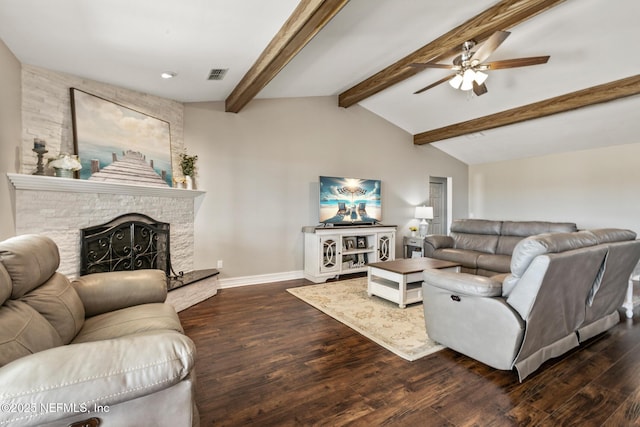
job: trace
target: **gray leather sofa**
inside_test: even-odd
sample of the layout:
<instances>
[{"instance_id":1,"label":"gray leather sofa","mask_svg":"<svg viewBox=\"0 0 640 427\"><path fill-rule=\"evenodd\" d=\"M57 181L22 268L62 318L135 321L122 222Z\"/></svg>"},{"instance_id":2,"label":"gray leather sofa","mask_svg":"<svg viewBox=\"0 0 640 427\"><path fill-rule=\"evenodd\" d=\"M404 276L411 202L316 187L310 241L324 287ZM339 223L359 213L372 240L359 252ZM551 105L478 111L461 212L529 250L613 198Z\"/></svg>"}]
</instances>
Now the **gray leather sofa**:
<instances>
[{"instance_id":1,"label":"gray leather sofa","mask_svg":"<svg viewBox=\"0 0 640 427\"><path fill-rule=\"evenodd\" d=\"M486 276L510 272L511 255L517 243L526 237L544 233L578 231L575 223L535 221L503 221L476 219L459 219L453 221L449 236L441 235L429 235L424 240L424 256L432 258L458 262L462 264L461 270L468 273Z\"/></svg>"},{"instance_id":2,"label":"gray leather sofa","mask_svg":"<svg viewBox=\"0 0 640 427\"><path fill-rule=\"evenodd\" d=\"M199 424L194 397L194 378L195 346L185 335L173 306L164 303L167 294L165 273L159 270L101 273L84 276L70 284L68 277L56 272L59 262L58 248L50 238L37 235L22 235L0 242L0 405L0 426L66 426L74 422L84 421L83 425L95 426L89 420L97 417L100 426L190 426Z\"/></svg>"},{"instance_id":3,"label":"gray leather sofa","mask_svg":"<svg viewBox=\"0 0 640 427\"><path fill-rule=\"evenodd\" d=\"M640 257L640 240L635 240L636 234L630 230L601 229L581 232L544 234L525 238L516 245L511 259L510 274L488 277L462 273L452 273L439 270L425 270L423 286L424 310L427 333L435 341L497 369L510 370L515 367L521 380L536 370L547 360L562 354L590 338L611 328L620 321L619 309L624 301L630 276Z\"/></svg>"}]
</instances>

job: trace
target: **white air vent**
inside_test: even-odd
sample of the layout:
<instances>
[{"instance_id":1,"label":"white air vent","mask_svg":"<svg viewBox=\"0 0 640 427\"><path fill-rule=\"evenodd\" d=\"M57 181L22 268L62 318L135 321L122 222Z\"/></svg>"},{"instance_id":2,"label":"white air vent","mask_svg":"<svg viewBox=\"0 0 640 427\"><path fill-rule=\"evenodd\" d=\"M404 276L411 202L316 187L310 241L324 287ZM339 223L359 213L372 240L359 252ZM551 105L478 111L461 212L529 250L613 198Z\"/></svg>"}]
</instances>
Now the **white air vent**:
<instances>
[{"instance_id":1,"label":"white air vent","mask_svg":"<svg viewBox=\"0 0 640 427\"><path fill-rule=\"evenodd\" d=\"M209 74L208 79L209 80L222 80L227 72L229 70L227 69L212 69Z\"/></svg>"}]
</instances>

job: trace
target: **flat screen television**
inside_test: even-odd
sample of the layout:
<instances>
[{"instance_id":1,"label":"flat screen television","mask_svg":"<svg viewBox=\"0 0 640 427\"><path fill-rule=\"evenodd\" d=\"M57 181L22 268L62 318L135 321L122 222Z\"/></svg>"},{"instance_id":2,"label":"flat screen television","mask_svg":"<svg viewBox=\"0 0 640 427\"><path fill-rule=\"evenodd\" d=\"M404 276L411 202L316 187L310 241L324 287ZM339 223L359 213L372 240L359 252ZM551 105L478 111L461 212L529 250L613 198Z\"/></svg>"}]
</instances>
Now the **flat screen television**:
<instances>
[{"instance_id":1,"label":"flat screen television","mask_svg":"<svg viewBox=\"0 0 640 427\"><path fill-rule=\"evenodd\" d=\"M319 176L320 215L320 223L338 225L367 224L374 224L380 222L382 218L380 184L380 180Z\"/></svg>"}]
</instances>

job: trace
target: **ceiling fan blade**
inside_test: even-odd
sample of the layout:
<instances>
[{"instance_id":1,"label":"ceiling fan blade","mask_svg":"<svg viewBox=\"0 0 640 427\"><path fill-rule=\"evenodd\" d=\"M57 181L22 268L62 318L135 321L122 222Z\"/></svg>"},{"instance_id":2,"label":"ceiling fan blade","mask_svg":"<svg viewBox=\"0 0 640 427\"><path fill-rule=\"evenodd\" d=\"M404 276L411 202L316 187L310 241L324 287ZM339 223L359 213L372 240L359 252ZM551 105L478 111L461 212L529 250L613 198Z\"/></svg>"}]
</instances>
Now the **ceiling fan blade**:
<instances>
[{"instance_id":1,"label":"ceiling fan blade","mask_svg":"<svg viewBox=\"0 0 640 427\"><path fill-rule=\"evenodd\" d=\"M414 93L414 94L418 94L423 92L436 86L448 81L449 80L455 76L457 74L452 74L450 75L445 77L415 92Z\"/></svg>"},{"instance_id":2,"label":"ceiling fan blade","mask_svg":"<svg viewBox=\"0 0 640 427\"><path fill-rule=\"evenodd\" d=\"M494 70L527 66L534 65L543 64L549 61L550 56L539 56L537 57L531 57L519 58L496 61L484 64L480 67L487 70Z\"/></svg>"},{"instance_id":3,"label":"ceiling fan blade","mask_svg":"<svg viewBox=\"0 0 640 427\"><path fill-rule=\"evenodd\" d=\"M427 63L413 63L408 65L415 68L420 68L424 69L428 68L449 69L455 69L456 65L441 64L429 62Z\"/></svg>"},{"instance_id":4,"label":"ceiling fan blade","mask_svg":"<svg viewBox=\"0 0 640 427\"><path fill-rule=\"evenodd\" d=\"M472 64L478 64L484 62L502 43L511 33L507 31L496 31L481 45L471 58L470 60Z\"/></svg>"},{"instance_id":5,"label":"ceiling fan blade","mask_svg":"<svg viewBox=\"0 0 640 427\"><path fill-rule=\"evenodd\" d=\"M480 96L488 92L488 90L485 84L484 83L480 84L476 83L478 82L473 81L473 91L476 96Z\"/></svg>"}]
</instances>

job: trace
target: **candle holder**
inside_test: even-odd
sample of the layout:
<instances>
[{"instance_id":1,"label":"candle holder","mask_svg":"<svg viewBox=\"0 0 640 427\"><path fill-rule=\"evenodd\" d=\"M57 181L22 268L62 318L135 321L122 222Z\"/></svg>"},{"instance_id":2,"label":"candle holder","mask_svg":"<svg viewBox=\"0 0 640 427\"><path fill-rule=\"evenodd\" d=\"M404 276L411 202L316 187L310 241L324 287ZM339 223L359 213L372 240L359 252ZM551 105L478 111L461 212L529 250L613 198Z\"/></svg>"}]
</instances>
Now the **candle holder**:
<instances>
[{"instance_id":1,"label":"candle holder","mask_svg":"<svg viewBox=\"0 0 640 427\"><path fill-rule=\"evenodd\" d=\"M36 153L37 153L37 168L33 175L45 175L44 168L43 159L43 155L47 153L49 151L44 148L45 147L41 147L37 148L33 148L32 151Z\"/></svg>"}]
</instances>

